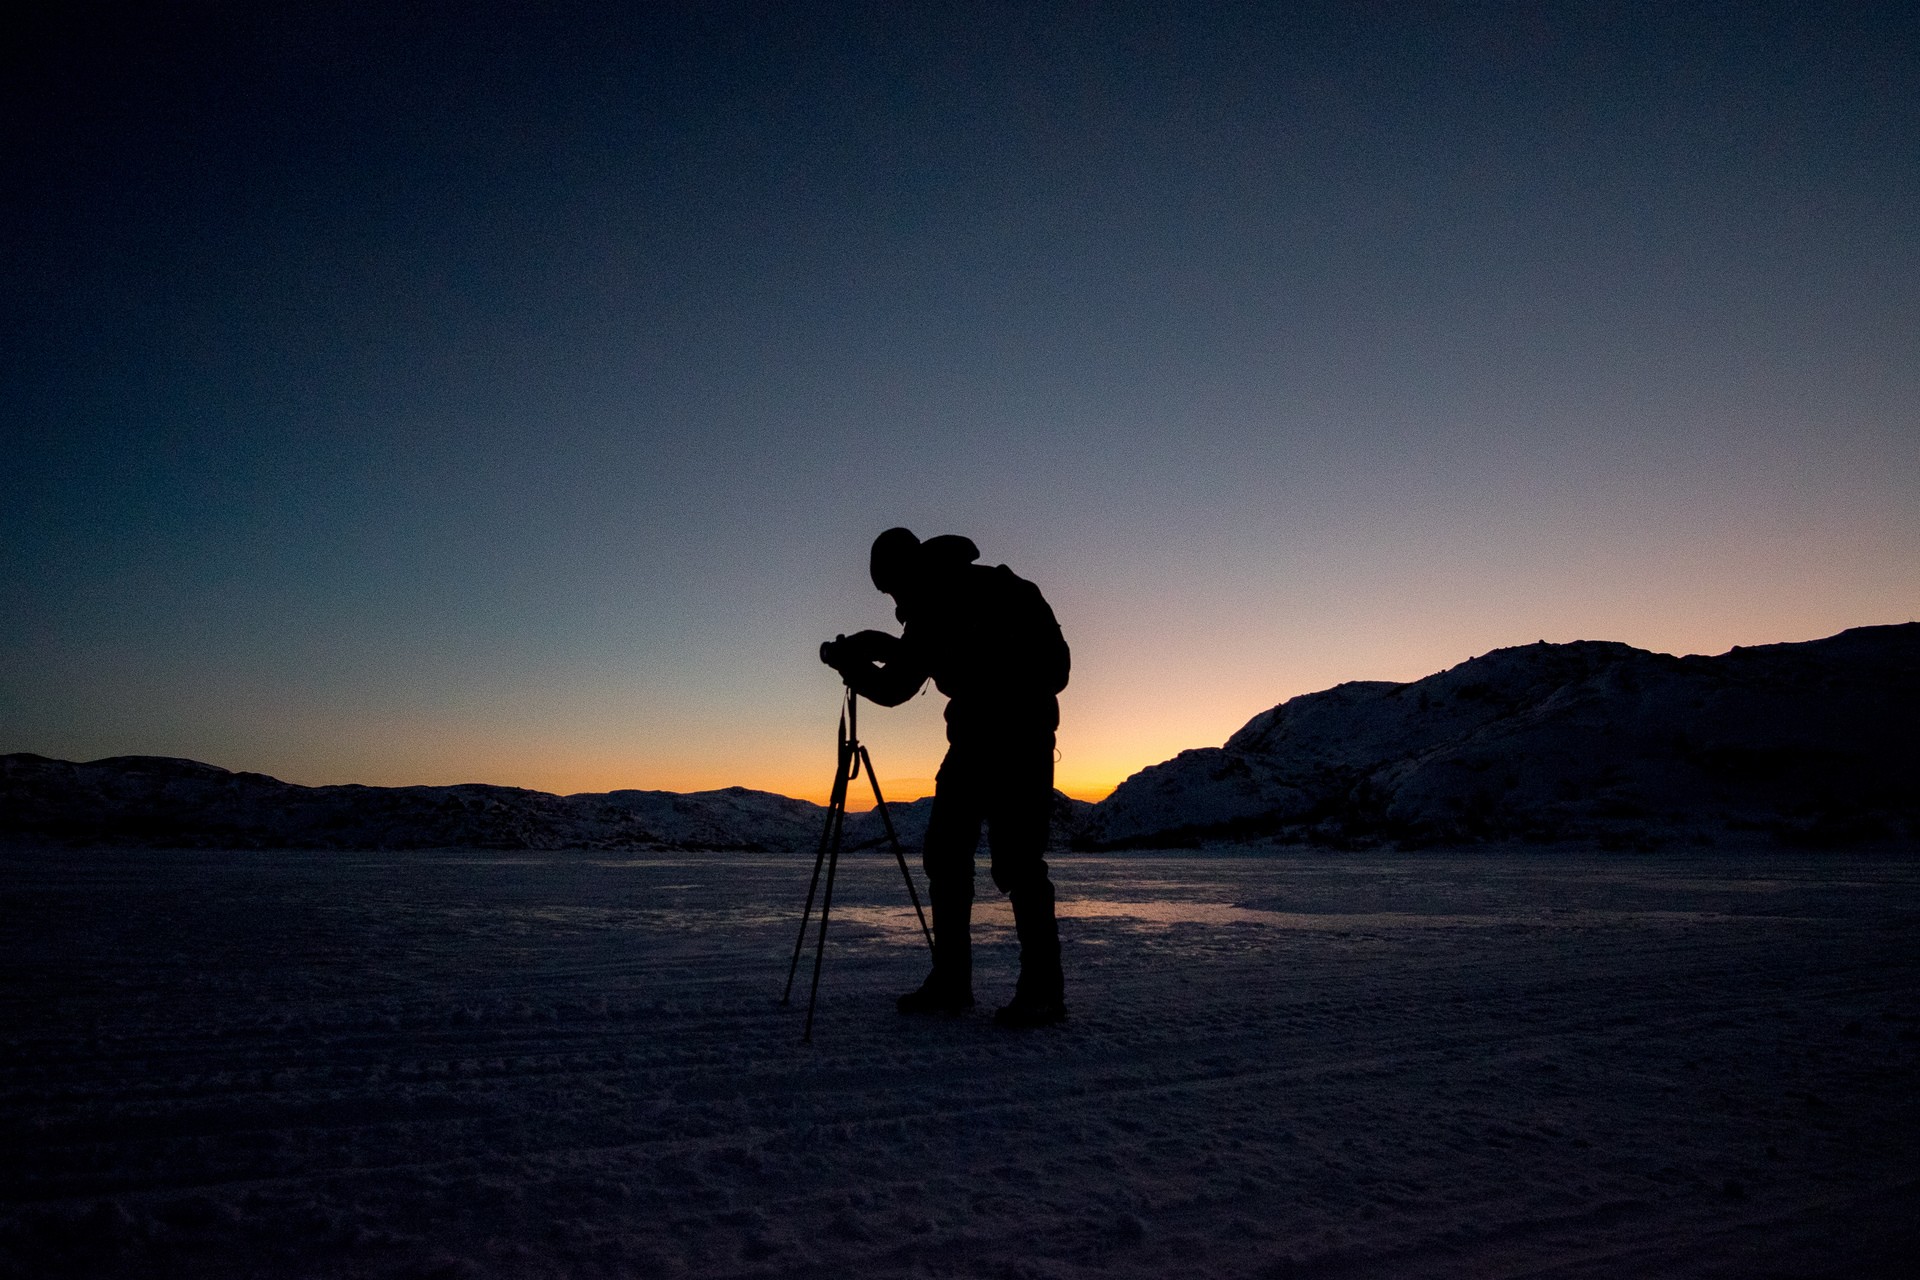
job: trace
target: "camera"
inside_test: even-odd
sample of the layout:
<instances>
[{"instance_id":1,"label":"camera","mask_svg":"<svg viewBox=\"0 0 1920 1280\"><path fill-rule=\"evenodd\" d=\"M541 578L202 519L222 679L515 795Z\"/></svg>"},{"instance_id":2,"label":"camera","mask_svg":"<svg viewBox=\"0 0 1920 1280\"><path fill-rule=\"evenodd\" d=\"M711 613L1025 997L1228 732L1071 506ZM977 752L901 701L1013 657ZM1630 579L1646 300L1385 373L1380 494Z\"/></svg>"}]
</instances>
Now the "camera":
<instances>
[{"instance_id":1,"label":"camera","mask_svg":"<svg viewBox=\"0 0 1920 1280\"><path fill-rule=\"evenodd\" d=\"M845 675L851 670L874 664L884 664L895 659L901 642L899 638L883 632L868 630L849 635L840 635L820 646L820 657L824 663Z\"/></svg>"}]
</instances>

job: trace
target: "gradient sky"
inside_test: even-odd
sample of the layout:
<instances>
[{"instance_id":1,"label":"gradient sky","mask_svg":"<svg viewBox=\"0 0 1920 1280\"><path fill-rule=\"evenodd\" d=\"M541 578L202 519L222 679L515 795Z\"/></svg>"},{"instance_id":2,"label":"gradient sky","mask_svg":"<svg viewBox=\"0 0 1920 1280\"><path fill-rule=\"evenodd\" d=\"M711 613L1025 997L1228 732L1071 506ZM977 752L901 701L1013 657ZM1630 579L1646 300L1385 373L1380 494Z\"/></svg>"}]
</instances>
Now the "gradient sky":
<instances>
[{"instance_id":1,"label":"gradient sky","mask_svg":"<svg viewBox=\"0 0 1920 1280\"><path fill-rule=\"evenodd\" d=\"M1076 652L1061 736L1060 784L1090 797L1181 748L1219 743L1256 711L1346 679L1412 679L1505 644L1594 637L1684 654L1920 617L1920 9L1883 5L409 5L185 5L60 7L5 40L4 468L0 470L0 751L185 756L307 783L507 783L560 791L745 785L824 799L839 681L814 655L832 633L892 623L865 572L867 542L886 525L965 534L1047 592ZM941 752L938 696L862 720L894 794L925 790Z\"/></svg>"}]
</instances>

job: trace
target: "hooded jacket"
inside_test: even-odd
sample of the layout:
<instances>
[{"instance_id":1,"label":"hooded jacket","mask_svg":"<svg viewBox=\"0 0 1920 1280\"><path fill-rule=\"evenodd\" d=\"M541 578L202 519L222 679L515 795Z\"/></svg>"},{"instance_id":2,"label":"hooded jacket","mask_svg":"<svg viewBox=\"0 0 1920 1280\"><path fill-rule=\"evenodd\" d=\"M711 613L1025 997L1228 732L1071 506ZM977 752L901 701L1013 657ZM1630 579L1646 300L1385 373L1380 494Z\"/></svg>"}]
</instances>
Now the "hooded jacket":
<instances>
[{"instance_id":1,"label":"hooded jacket","mask_svg":"<svg viewBox=\"0 0 1920 1280\"><path fill-rule=\"evenodd\" d=\"M968 538L945 534L922 543L912 580L895 591L901 637L866 631L855 638L865 659L843 672L856 692L882 705L898 705L914 695L929 677L949 701L945 714L950 742L957 743L1015 733L1051 733L1059 723L1058 693L1068 684L1071 653L1053 612L1037 587L1004 565L977 565L978 550Z\"/></svg>"}]
</instances>

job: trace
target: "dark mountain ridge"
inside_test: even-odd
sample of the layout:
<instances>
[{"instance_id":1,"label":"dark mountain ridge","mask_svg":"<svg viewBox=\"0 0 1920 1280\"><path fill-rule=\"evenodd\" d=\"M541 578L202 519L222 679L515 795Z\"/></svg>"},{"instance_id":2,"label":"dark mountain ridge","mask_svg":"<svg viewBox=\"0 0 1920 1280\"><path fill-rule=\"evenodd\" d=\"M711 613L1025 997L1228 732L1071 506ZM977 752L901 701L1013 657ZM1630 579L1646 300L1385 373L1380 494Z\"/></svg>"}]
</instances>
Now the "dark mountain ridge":
<instances>
[{"instance_id":1,"label":"dark mountain ridge","mask_svg":"<svg viewBox=\"0 0 1920 1280\"><path fill-rule=\"evenodd\" d=\"M109 843L219 847L396 848L466 846L497 848L605 847L748 848L787 847L807 829L817 828L818 806L744 788L689 794L643 791L567 796L486 784L392 787L349 785L305 787L253 772L235 772L189 760L125 755L81 764L19 754L0 757L0 832L72 844Z\"/></svg>"},{"instance_id":2,"label":"dark mountain ridge","mask_svg":"<svg viewBox=\"0 0 1920 1280\"><path fill-rule=\"evenodd\" d=\"M1852 629L1821 641L1737 648L1723 655L1674 657L1611 642L1542 643L1496 650L1415 682L1352 682L1292 699L1256 716L1221 747L1193 749L1134 775L1098 806L1055 795L1054 843L1097 849L1254 841L1334 845L1579 841L1623 848L1766 838L1818 845L1920 840L1920 623ZM825 809L810 802L738 787L694 793L631 790L563 796L498 785L309 787L187 760L129 755L79 764L24 753L0 757L0 839L48 843L206 847L808 850L818 842ZM905 843L921 842L931 800L891 806ZM882 839L876 813L851 817L848 836L857 845Z\"/></svg>"},{"instance_id":3,"label":"dark mountain ridge","mask_svg":"<svg viewBox=\"0 0 1920 1280\"><path fill-rule=\"evenodd\" d=\"M103 844L211 848L439 848L665 850L791 850L816 848L827 810L811 802L740 787L693 793L632 790L562 796L528 789L482 784L388 787L352 784L309 787L184 759L127 755L78 764L19 752L0 757L0 838L75 845ZM931 801L889 806L903 842L916 846L924 832ZM855 814L848 821L848 839L855 847L885 838L877 814ZM1086 805L1056 794L1057 836L1062 845L1081 821Z\"/></svg>"},{"instance_id":4,"label":"dark mountain ridge","mask_svg":"<svg viewBox=\"0 0 1920 1280\"><path fill-rule=\"evenodd\" d=\"M1723 655L1676 657L1609 642L1544 643L1497 650L1413 683L1355 682L1289 700L1255 717L1221 747L1191 750L1131 777L1097 808L1080 840L1093 848L1255 838L1340 845L1389 841L1404 846L1489 840L1647 845L1767 836L1798 843L1857 843L1920 837L1920 623L1853 629L1823 640L1735 649Z\"/></svg>"}]
</instances>

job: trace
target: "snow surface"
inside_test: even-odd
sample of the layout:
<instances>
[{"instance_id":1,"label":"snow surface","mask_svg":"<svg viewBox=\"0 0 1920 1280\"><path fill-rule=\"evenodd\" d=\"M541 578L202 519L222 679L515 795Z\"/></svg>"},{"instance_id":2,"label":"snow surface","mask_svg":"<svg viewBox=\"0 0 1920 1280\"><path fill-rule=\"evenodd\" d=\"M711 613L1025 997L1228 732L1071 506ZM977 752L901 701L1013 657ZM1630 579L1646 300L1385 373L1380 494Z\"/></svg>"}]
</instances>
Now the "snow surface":
<instances>
[{"instance_id":1,"label":"snow surface","mask_svg":"<svg viewBox=\"0 0 1920 1280\"><path fill-rule=\"evenodd\" d=\"M925 958L891 859L852 855L841 882L813 1046L798 1043L803 1009L779 1005L808 856L91 850L0 854L0 1274L166 1276L1906 1276L1920 1242L1920 863L1911 857L1798 853L1074 855L1058 859L1072 1021L1041 1033L1001 1033L985 1014L1011 984L1011 925L1000 901L982 902L978 1015L932 1022L897 1017L890 996L919 979Z\"/></svg>"}]
</instances>

